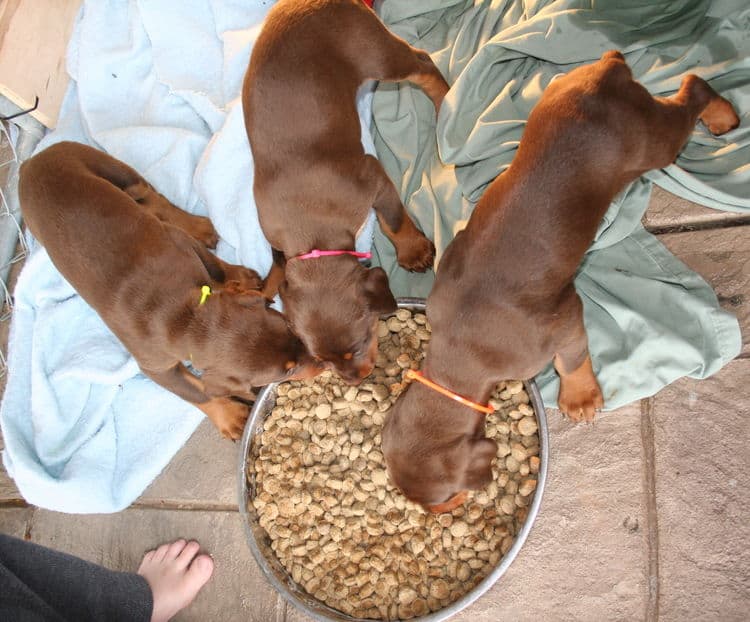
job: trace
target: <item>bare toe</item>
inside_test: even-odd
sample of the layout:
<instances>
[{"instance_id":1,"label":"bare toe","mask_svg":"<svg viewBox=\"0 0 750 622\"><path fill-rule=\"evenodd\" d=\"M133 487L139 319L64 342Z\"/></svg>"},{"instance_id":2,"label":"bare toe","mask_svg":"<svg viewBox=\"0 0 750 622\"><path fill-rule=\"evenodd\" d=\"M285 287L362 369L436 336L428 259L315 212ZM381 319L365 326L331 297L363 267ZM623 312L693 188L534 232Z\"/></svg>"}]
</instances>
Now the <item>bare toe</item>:
<instances>
[{"instance_id":1,"label":"bare toe","mask_svg":"<svg viewBox=\"0 0 750 622\"><path fill-rule=\"evenodd\" d=\"M170 544L167 549L164 559L167 560L175 560L180 554L184 549L187 543L185 539L178 539Z\"/></svg>"},{"instance_id":2,"label":"bare toe","mask_svg":"<svg viewBox=\"0 0 750 622\"><path fill-rule=\"evenodd\" d=\"M163 544L158 547L154 552L153 550L153 555L152 560L155 562L160 562L165 559L170 546L170 544Z\"/></svg>"},{"instance_id":3,"label":"bare toe","mask_svg":"<svg viewBox=\"0 0 750 622\"><path fill-rule=\"evenodd\" d=\"M188 578L191 582L196 595L200 589L209 579L213 573L214 565L214 561L209 555L201 554L194 558L192 563L189 568L187 574Z\"/></svg>"},{"instance_id":4,"label":"bare toe","mask_svg":"<svg viewBox=\"0 0 750 622\"><path fill-rule=\"evenodd\" d=\"M200 546L198 542L194 541L189 541L185 546L179 554L176 560L185 569L195 557L200 550Z\"/></svg>"}]
</instances>

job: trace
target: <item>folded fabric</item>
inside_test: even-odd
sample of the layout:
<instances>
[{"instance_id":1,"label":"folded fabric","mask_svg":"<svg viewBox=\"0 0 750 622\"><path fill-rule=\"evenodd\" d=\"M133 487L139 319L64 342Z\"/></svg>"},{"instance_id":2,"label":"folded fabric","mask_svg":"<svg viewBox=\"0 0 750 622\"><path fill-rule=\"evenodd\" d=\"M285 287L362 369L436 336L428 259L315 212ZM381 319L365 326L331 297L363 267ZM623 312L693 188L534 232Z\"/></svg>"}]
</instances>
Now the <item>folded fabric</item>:
<instances>
[{"instance_id":1,"label":"folded fabric","mask_svg":"<svg viewBox=\"0 0 750 622\"><path fill-rule=\"evenodd\" d=\"M750 208L750 89L750 5L739 1L662 0L625 5L618 0L546 0L534 1L418 0L411 3L384 1L381 15L391 30L429 52L451 85L436 125L430 121L430 101L412 85L382 85L375 93L373 112L377 154L420 226L435 241L439 256L465 223L487 184L510 164L523 132L525 119L553 77L599 58L606 49L621 49L637 78L655 95L672 95L687 72L701 75L737 107L742 126L722 137L713 137L700 124L674 166L645 176L679 196L719 209L742 211ZM665 249L639 222L648 205L651 183L642 178L623 191L607 213L575 282L583 304L593 362L609 410L650 395L681 376L705 378L737 355L742 345L737 320L722 310L711 288ZM410 275L396 265L393 248L380 232L375 233L375 257L387 271L395 294L427 296L435 275ZM549 367L537 377L546 405L556 406L558 378Z\"/></svg>"},{"instance_id":2,"label":"folded fabric","mask_svg":"<svg viewBox=\"0 0 750 622\"><path fill-rule=\"evenodd\" d=\"M226 261L244 264L265 275L271 264L271 250L259 227L252 191L252 159L244 128L239 94L250 52L271 3L261 0L192 0L177 3L166 0L87 0L82 7L68 50L68 69L72 77L56 129L39 144L39 150L59 141L72 140L96 146L134 167L172 202L190 212L211 217L221 237L217 252ZM16 305L10 333L8 382L0 413L5 448L2 460L26 500L38 506L72 513L111 512L127 507L164 468L202 420L202 412L145 378L119 341L54 268L43 249L34 248L15 289ZM368 127L373 84L363 86L358 99L366 151L375 154ZM374 219L372 215L357 242L358 250L370 249Z\"/></svg>"}]
</instances>

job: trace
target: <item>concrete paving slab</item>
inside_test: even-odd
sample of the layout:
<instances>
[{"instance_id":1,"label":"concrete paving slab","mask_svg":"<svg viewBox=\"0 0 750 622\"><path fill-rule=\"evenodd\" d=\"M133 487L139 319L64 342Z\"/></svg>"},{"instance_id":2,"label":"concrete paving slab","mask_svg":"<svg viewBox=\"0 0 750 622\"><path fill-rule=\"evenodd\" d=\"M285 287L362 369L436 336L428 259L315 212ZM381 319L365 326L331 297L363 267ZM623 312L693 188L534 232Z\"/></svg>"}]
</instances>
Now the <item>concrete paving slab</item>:
<instances>
[{"instance_id":1,"label":"concrete paving slab","mask_svg":"<svg viewBox=\"0 0 750 622\"><path fill-rule=\"evenodd\" d=\"M750 452L747 445L750 433L750 359L735 360L710 379L699 381L684 379L663 390L653 399L652 414L654 426L660 581L658 618L663 621L747 621L750 606L750 494L745 478L750 471Z\"/></svg>"},{"instance_id":2,"label":"concrete paving slab","mask_svg":"<svg viewBox=\"0 0 750 622\"><path fill-rule=\"evenodd\" d=\"M215 561L214 575L190 607L173 619L177 622L211 622L216 621L271 622L283 620L283 604L271 586L266 583L247 546L239 513L166 510L130 509L119 513L108 515L69 515L37 509L32 522L31 539L35 542L67 552L114 569L132 571L137 568L145 551L180 537L198 540Z\"/></svg>"},{"instance_id":3,"label":"concrete paving slab","mask_svg":"<svg viewBox=\"0 0 750 622\"><path fill-rule=\"evenodd\" d=\"M135 503L139 505L155 505L209 507L218 506L224 509L237 509L237 482L236 473L239 450L239 445L221 437L216 428L206 419L199 426L183 448L176 454L167 467Z\"/></svg>"},{"instance_id":4,"label":"concrete paving slab","mask_svg":"<svg viewBox=\"0 0 750 622\"><path fill-rule=\"evenodd\" d=\"M503 578L477 602L453 618L452 622L496 622L504 620L537 622L543 620L587 622L643 619L648 597L648 556L646 502L643 486L643 461L640 427L640 406L634 405L603 414L592 426L570 424L556 411L550 411L551 455L547 486L540 513L525 545ZM306 622L311 619L289 606L287 613L288 622Z\"/></svg>"},{"instance_id":5,"label":"concrete paving slab","mask_svg":"<svg viewBox=\"0 0 750 622\"><path fill-rule=\"evenodd\" d=\"M640 407L636 404L600 415L593 426L572 424L563 420L557 411L550 411L551 453L547 488L539 516L526 544L506 574L491 591L456 619L460 620L513 621L564 620L589 621L642 619L647 605L648 579L647 505L643 487L643 458L640 430Z\"/></svg>"},{"instance_id":6,"label":"concrete paving slab","mask_svg":"<svg viewBox=\"0 0 750 622\"><path fill-rule=\"evenodd\" d=\"M714 288L722 307L736 315L740 324L743 340L742 355L750 355L750 225L710 230L667 234L659 236L659 240L672 252L691 268L697 272Z\"/></svg>"},{"instance_id":7,"label":"concrete paving slab","mask_svg":"<svg viewBox=\"0 0 750 622\"><path fill-rule=\"evenodd\" d=\"M0 509L0 533L6 534L20 538L23 538L30 523L35 508L27 507L4 507Z\"/></svg>"},{"instance_id":8,"label":"concrete paving slab","mask_svg":"<svg viewBox=\"0 0 750 622\"><path fill-rule=\"evenodd\" d=\"M671 229L688 228L712 226L721 226L727 223L746 222L750 223L750 213L737 213L723 211L706 207L679 197L654 184L648 209L642 221L646 229L661 231Z\"/></svg>"}]
</instances>

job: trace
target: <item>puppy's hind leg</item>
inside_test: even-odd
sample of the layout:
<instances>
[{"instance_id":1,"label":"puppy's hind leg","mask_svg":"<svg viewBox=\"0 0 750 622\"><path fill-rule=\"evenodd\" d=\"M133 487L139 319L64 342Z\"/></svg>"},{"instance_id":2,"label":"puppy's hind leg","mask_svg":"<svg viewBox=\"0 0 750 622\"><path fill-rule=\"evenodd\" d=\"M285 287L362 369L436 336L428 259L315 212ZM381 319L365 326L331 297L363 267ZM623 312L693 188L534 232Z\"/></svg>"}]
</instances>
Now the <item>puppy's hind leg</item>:
<instances>
[{"instance_id":1,"label":"puppy's hind leg","mask_svg":"<svg viewBox=\"0 0 750 622\"><path fill-rule=\"evenodd\" d=\"M419 86L430 98L438 112L449 87L443 76L426 51L415 48L399 37L393 34L377 19L356 22L361 32L359 37L352 36L351 41L356 42L357 48L352 51L357 54L358 64L364 65L366 77L382 81L396 81L407 80Z\"/></svg>"},{"instance_id":2,"label":"puppy's hind leg","mask_svg":"<svg viewBox=\"0 0 750 622\"><path fill-rule=\"evenodd\" d=\"M435 250L434 244L418 229L406 211L396 189L378 161L370 155L365 155L362 176L364 182L370 184L375 195L372 204L382 230L396 248L398 264L410 271L424 272L433 265Z\"/></svg>"},{"instance_id":3,"label":"puppy's hind leg","mask_svg":"<svg viewBox=\"0 0 750 622\"><path fill-rule=\"evenodd\" d=\"M739 126L739 118L731 103L720 95L704 80L696 75L690 74L685 77L677 94L667 100L675 103L682 108L682 114L687 117L687 122L691 132L697 120L700 119L713 135L721 135Z\"/></svg>"},{"instance_id":4,"label":"puppy's hind leg","mask_svg":"<svg viewBox=\"0 0 750 622\"><path fill-rule=\"evenodd\" d=\"M436 113L439 113L442 102L449 89L448 84L426 51L410 47L411 51L414 53L418 60L415 70L408 74L405 79L419 86L431 99L435 107Z\"/></svg>"},{"instance_id":5,"label":"puppy's hind leg","mask_svg":"<svg viewBox=\"0 0 750 622\"><path fill-rule=\"evenodd\" d=\"M143 178L140 178L133 183L123 188L124 192L130 196L143 209L161 221L177 226L195 239L209 248L215 248L218 242L219 237L210 219L200 216L192 215L176 206L158 192Z\"/></svg>"},{"instance_id":6,"label":"puppy's hind leg","mask_svg":"<svg viewBox=\"0 0 750 622\"><path fill-rule=\"evenodd\" d=\"M654 139L651 151L654 161L648 163L653 168L660 168L673 163L680 151L688 140L699 118L713 135L721 135L737 127L740 120L731 103L717 93L707 82L693 74L685 76L677 93L670 98L655 98L656 112L651 118L653 125L650 129L650 134Z\"/></svg>"}]
</instances>

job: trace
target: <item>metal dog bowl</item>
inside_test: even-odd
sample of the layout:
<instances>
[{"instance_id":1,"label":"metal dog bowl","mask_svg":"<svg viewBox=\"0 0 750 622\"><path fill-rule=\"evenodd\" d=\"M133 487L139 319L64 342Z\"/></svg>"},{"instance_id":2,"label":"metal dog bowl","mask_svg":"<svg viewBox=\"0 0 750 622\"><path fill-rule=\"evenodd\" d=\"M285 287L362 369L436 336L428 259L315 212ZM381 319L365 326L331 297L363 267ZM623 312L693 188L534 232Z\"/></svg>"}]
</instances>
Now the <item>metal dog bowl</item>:
<instances>
[{"instance_id":1,"label":"metal dog bowl","mask_svg":"<svg viewBox=\"0 0 750 622\"><path fill-rule=\"evenodd\" d=\"M287 601L318 622L374 622L369 619L353 617L332 608L310 595L294 581L278 559L270 546L270 538L258 522L258 515L251 501L256 493L254 482L248 482L248 454L254 441L262 432L265 417L271 412L275 402L278 382L265 387L259 395L251 412L243 436L238 467L238 484L239 506L248 543L253 555L266 578ZM445 620L469 606L494 585L506 571L517 555L524 543L538 514L545 486L549 451L547 422L541 396L533 379L524 383L537 419L540 445L540 464L535 493L526 519L512 546L489 575L462 597L441 610L410 619L416 622L437 622ZM403 298L398 301L399 307L422 312L426 309L424 299Z\"/></svg>"}]
</instances>

